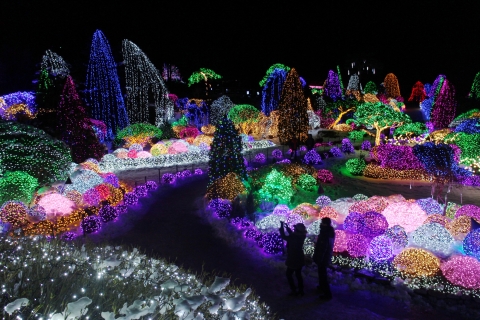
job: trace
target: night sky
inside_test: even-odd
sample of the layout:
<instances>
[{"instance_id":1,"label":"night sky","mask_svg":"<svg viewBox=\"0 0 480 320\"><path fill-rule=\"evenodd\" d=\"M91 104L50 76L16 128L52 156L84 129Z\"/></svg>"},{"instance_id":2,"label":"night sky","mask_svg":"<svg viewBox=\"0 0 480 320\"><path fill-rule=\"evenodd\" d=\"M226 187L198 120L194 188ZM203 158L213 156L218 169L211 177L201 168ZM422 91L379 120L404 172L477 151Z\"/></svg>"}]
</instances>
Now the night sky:
<instances>
[{"instance_id":1,"label":"night sky","mask_svg":"<svg viewBox=\"0 0 480 320\"><path fill-rule=\"evenodd\" d=\"M72 74L78 83L84 82L92 35L96 29L101 29L109 41L116 60L121 62L121 40L128 39L138 45L159 69L166 63L177 65L184 80L201 67L210 68L228 79L240 79L245 82L258 83L270 65L279 62L295 68L309 84L322 84L330 69L336 70L337 65L341 66L344 85L349 82L344 67L351 59L375 60L384 67L378 77L378 85L387 73L392 72L398 77L402 94L407 99L416 80L431 84L438 74L445 74L457 89L457 95L467 95L475 75L480 69L480 29L475 6L452 1L442 5L437 1L382 1L319 1L304 6L301 1L290 1L291 5L280 5L280 1L256 1L254 5L243 1L197 1L189 4L185 1L118 1L108 5L101 1L25 1L3 0L0 5L0 94L33 89L32 81L36 76L43 53L49 49L61 55L72 67Z\"/></svg>"}]
</instances>

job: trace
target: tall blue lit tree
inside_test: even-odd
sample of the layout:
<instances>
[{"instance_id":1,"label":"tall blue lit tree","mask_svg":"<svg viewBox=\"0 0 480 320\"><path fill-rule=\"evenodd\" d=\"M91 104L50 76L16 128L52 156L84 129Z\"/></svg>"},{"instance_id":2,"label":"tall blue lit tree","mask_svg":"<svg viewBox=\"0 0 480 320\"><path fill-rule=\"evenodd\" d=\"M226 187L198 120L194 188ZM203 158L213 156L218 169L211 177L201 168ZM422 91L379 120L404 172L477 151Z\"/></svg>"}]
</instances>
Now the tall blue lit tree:
<instances>
[{"instance_id":1,"label":"tall blue lit tree","mask_svg":"<svg viewBox=\"0 0 480 320\"><path fill-rule=\"evenodd\" d=\"M420 103L420 108L423 114L426 121L429 121L431 117L431 112L434 104L443 85L443 83L446 79L445 75L440 74L435 80L429 89L426 84L425 89L428 97Z\"/></svg>"},{"instance_id":2,"label":"tall blue lit tree","mask_svg":"<svg viewBox=\"0 0 480 320\"><path fill-rule=\"evenodd\" d=\"M288 71L282 68L275 68L267 79L263 87L262 92L262 103L261 101L262 112L268 117L272 111L277 110L278 106L281 96L283 85L287 76Z\"/></svg>"},{"instance_id":3,"label":"tall blue lit tree","mask_svg":"<svg viewBox=\"0 0 480 320\"><path fill-rule=\"evenodd\" d=\"M108 42L105 36L100 30L96 30L93 36L91 47L89 64L88 65L86 83L86 98L91 110L91 116L95 119L103 121L107 127L107 139L113 139L117 131L123 129L129 125L128 118L121 90L115 62Z\"/></svg>"},{"instance_id":4,"label":"tall blue lit tree","mask_svg":"<svg viewBox=\"0 0 480 320\"><path fill-rule=\"evenodd\" d=\"M122 49L125 62L126 92L126 104L128 116L130 123L135 123L150 122L150 114L149 107L151 101L154 109L154 124L158 127L164 124L173 116L174 104L168 97L169 92L166 87L160 72L152 63L145 54L137 45L128 40L123 40Z\"/></svg>"},{"instance_id":5,"label":"tall blue lit tree","mask_svg":"<svg viewBox=\"0 0 480 320\"><path fill-rule=\"evenodd\" d=\"M324 96L328 97L331 101L336 101L342 98L342 88L338 76L334 71L330 70L328 74L328 76L324 86Z\"/></svg>"}]
</instances>

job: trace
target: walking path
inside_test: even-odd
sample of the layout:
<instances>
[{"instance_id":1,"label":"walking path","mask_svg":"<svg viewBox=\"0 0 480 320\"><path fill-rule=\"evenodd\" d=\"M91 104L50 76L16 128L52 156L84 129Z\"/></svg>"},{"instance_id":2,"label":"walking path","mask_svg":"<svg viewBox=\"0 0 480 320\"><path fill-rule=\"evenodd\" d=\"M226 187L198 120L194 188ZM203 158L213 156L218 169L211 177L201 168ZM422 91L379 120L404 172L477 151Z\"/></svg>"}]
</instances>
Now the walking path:
<instances>
[{"instance_id":1,"label":"walking path","mask_svg":"<svg viewBox=\"0 0 480 320\"><path fill-rule=\"evenodd\" d=\"M397 300L387 296L369 291L353 291L347 286L333 286L333 301L320 303L315 293L316 279L309 276L305 278L305 296L301 298L287 297L288 287L285 276L285 267L270 257L265 257L252 246L251 250L239 246L218 233L218 228L214 228L202 214L203 208L203 199L208 178L204 175L187 179L174 186L162 186L125 215L118 221L107 225L97 240L105 240L114 245L120 244L132 246L142 249L145 253L163 257L196 273L204 271L230 277L237 284L245 284L253 289L280 319L423 319L447 319L452 316L443 311L437 311L430 307L428 310L417 304ZM238 236L233 233L232 238Z\"/></svg>"}]
</instances>

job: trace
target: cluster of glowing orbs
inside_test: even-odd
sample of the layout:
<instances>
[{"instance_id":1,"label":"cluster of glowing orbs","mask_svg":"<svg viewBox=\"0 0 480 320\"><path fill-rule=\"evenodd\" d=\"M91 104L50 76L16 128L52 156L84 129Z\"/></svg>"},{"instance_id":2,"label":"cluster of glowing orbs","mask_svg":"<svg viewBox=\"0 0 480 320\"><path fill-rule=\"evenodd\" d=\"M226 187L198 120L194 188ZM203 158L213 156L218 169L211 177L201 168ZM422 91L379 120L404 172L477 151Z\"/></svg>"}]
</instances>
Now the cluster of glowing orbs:
<instances>
[{"instance_id":1,"label":"cluster of glowing orbs","mask_svg":"<svg viewBox=\"0 0 480 320\"><path fill-rule=\"evenodd\" d=\"M428 251L423 249L417 248L407 248L395 257L393 261L395 268L404 274L411 277L428 277L433 276L439 272L440 266L440 260L434 255Z\"/></svg>"},{"instance_id":2,"label":"cluster of glowing orbs","mask_svg":"<svg viewBox=\"0 0 480 320\"><path fill-rule=\"evenodd\" d=\"M413 203L408 201L398 202L389 204L382 212L390 226L398 225L403 227L407 233L409 233L417 229L427 219L427 215L417 203Z\"/></svg>"},{"instance_id":3,"label":"cluster of glowing orbs","mask_svg":"<svg viewBox=\"0 0 480 320\"><path fill-rule=\"evenodd\" d=\"M468 204L463 206L459 209L457 211L455 214L455 218L457 218L461 216L468 216L472 218L477 222L480 223L480 207L474 205Z\"/></svg>"},{"instance_id":4,"label":"cluster of glowing orbs","mask_svg":"<svg viewBox=\"0 0 480 320\"><path fill-rule=\"evenodd\" d=\"M416 201L424 211L428 214L442 214L443 212L443 207L437 201L432 198L426 198L424 199L420 199L416 200Z\"/></svg>"},{"instance_id":5,"label":"cluster of glowing orbs","mask_svg":"<svg viewBox=\"0 0 480 320\"><path fill-rule=\"evenodd\" d=\"M394 226L387 229L384 235L389 238L391 239L393 248L395 250L401 249L405 248L408 244L408 238L407 233L406 233L404 228L398 225L394 225Z\"/></svg>"},{"instance_id":6,"label":"cluster of glowing orbs","mask_svg":"<svg viewBox=\"0 0 480 320\"><path fill-rule=\"evenodd\" d=\"M369 256L373 261L378 262L382 262L388 260L393 257L393 247L392 240L388 237L384 235L380 235L372 239L369 246Z\"/></svg>"},{"instance_id":7,"label":"cluster of glowing orbs","mask_svg":"<svg viewBox=\"0 0 480 320\"><path fill-rule=\"evenodd\" d=\"M361 234L348 234L347 239L347 250L350 256L355 257L363 257L367 255L369 247L369 242L367 238L363 235Z\"/></svg>"},{"instance_id":8,"label":"cluster of glowing orbs","mask_svg":"<svg viewBox=\"0 0 480 320\"><path fill-rule=\"evenodd\" d=\"M193 145L198 146L203 143L209 146L212 144L213 140L213 136L207 135L198 135L193 141Z\"/></svg>"},{"instance_id":9,"label":"cluster of glowing orbs","mask_svg":"<svg viewBox=\"0 0 480 320\"><path fill-rule=\"evenodd\" d=\"M153 156L157 156L161 155L169 153L168 152L168 147L164 144L160 143L156 143L151 147L150 152L152 155Z\"/></svg>"},{"instance_id":10,"label":"cluster of glowing orbs","mask_svg":"<svg viewBox=\"0 0 480 320\"><path fill-rule=\"evenodd\" d=\"M476 229L469 232L463 241L463 249L466 255L472 256L476 258L478 260L480 260L480 229Z\"/></svg>"},{"instance_id":11,"label":"cluster of glowing orbs","mask_svg":"<svg viewBox=\"0 0 480 320\"><path fill-rule=\"evenodd\" d=\"M328 206L332 202L330 198L328 196L324 195L317 197L316 201L315 201L318 206L322 208Z\"/></svg>"},{"instance_id":12,"label":"cluster of glowing orbs","mask_svg":"<svg viewBox=\"0 0 480 320\"><path fill-rule=\"evenodd\" d=\"M448 256L452 253L453 247L454 239L447 229L441 225L437 223L429 223L421 226L414 231L409 235L410 239L409 244L418 247L423 248L430 251L436 255L443 258Z\"/></svg>"},{"instance_id":13,"label":"cluster of glowing orbs","mask_svg":"<svg viewBox=\"0 0 480 320\"><path fill-rule=\"evenodd\" d=\"M0 221L5 222L11 224L13 229L16 229L20 227L24 226L28 224L28 211L29 211L27 206L21 202L17 201L6 201L0 208Z\"/></svg>"},{"instance_id":14,"label":"cluster of glowing orbs","mask_svg":"<svg viewBox=\"0 0 480 320\"><path fill-rule=\"evenodd\" d=\"M277 254L282 252L283 250L283 240L277 232L271 232L263 235L261 242L262 242L264 252L270 254Z\"/></svg>"},{"instance_id":15,"label":"cluster of glowing orbs","mask_svg":"<svg viewBox=\"0 0 480 320\"><path fill-rule=\"evenodd\" d=\"M97 231L101 228L101 218L97 216L89 216L85 218L84 218L81 223L81 227L84 233L93 233Z\"/></svg>"},{"instance_id":16,"label":"cluster of glowing orbs","mask_svg":"<svg viewBox=\"0 0 480 320\"><path fill-rule=\"evenodd\" d=\"M451 221L449 218L443 215L439 214L432 214L428 216L429 217L425 220L424 224L433 223L437 223L443 226L444 227L446 227Z\"/></svg>"},{"instance_id":17,"label":"cluster of glowing orbs","mask_svg":"<svg viewBox=\"0 0 480 320\"><path fill-rule=\"evenodd\" d=\"M166 173L162 175L162 179L161 180L163 184L171 184L175 183L176 179L176 176L174 174L168 173Z\"/></svg>"},{"instance_id":18,"label":"cluster of glowing orbs","mask_svg":"<svg viewBox=\"0 0 480 320\"><path fill-rule=\"evenodd\" d=\"M321 164L322 162L321 156L313 149L309 151L304 155L303 162L306 164L314 165L318 164Z\"/></svg>"},{"instance_id":19,"label":"cluster of glowing orbs","mask_svg":"<svg viewBox=\"0 0 480 320\"><path fill-rule=\"evenodd\" d=\"M276 229L280 228L280 221L285 221L286 217L282 215L274 214L272 214L256 222L255 225L258 229L263 230Z\"/></svg>"},{"instance_id":20,"label":"cluster of glowing orbs","mask_svg":"<svg viewBox=\"0 0 480 320\"><path fill-rule=\"evenodd\" d=\"M476 258L460 255L458 255L453 257L447 261L441 264L440 268L443 274L448 281L453 284L459 286L469 289L480 289L480 263Z\"/></svg>"},{"instance_id":21,"label":"cluster of glowing orbs","mask_svg":"<svg viewBox=\"0 0 480 320\"><path fill-rule=\"evenodd\" d=\"M83 202L88 205L91 206L97 206L101 200L100 195L100 193L94 188L92 188L83 193Z\"/></svg>"},{"instance_id":22,"label":"cluster of glowing orbs","mask_svg":"<svg viewBox=\"0 0 480 320\"><path fill-rule=\"evenodd\" d=\"M463 240L467 234L471 231L472 222L472 218L468 216L461 216L459 217L454 219L449 223L448 223L446 227L447 229L452 235L455 239L459 240Z\"/></svg>"},{"instance_id":23,"label":"cluster of glowing orbs","mask_svg":"<svg viewBox=\"0 0 480 320\"><path fill-rule=\"evenodd\" d=\"M52 219L56 217L64 216L69 214L76 208L76 204L73 201L62 195L57 193L50 193L41 197L37 204L45 209L47 215L47 219Z\"/></svg>"},{"instance_id":24,"label":"cluster of glowing orbs","mask_svg":"<svg viewBox=\"0 0 480 320\"><path fill-rule=\"evenodd\" d=\"M209 199L219 198L226 199L233 201L238 195L246 192L246 189L238 175L230 171L227 175L216 180L210 185L207 188L206 196L208 200Z\"/></svg>"}]
</instances>

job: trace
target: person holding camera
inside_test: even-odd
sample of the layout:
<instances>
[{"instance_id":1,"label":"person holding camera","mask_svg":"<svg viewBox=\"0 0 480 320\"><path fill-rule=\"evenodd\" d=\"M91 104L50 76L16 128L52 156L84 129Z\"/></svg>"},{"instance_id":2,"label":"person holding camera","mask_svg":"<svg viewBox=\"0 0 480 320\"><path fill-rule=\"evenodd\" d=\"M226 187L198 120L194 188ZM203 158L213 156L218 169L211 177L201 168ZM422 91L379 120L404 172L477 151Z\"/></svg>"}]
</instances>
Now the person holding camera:
<instances>
[{"instance_id":1,"label":"person holding camera","mask_svg":"<svg viewBox=\"0 0 480 320\"><path fill-rule=\"evenodd\" d=\"M287 255L286 264L287 268L286 275L291 291L289 295L294 296L304 296L304 291L303 278L301 272L302 269L305 264L305 259L303 249L303 247L307 232L304 223L299 223L294 225L294 229L293 231L281 220L280 235L287 243ZM293 277L294 272L296 277L298 286L298 292ZM288 235L285 234L285 228L288 233Z\"/></svg>"},{"instance_id":2,"label":"person holding camera","mask_svg":"<svg viewBox=\"0 0 480 320\"><path fill-rule=\"evenodd\" d=\"M317 287L317 291L322 294L319 298L326 300L332 300L332 295L329 283L328 284L327 268L331 262L333 252L333 248L335 239L335 231L331 224L331 219L327 217L321 218L320 232L318 236L313 257L313 261L317 264L318 268L318 276L319 284Z\"/></svg>"}]
</instances>

